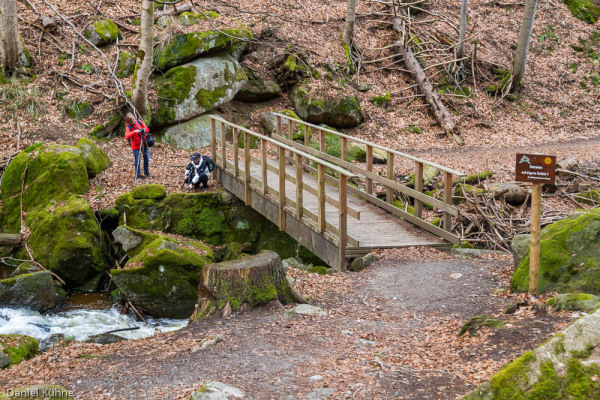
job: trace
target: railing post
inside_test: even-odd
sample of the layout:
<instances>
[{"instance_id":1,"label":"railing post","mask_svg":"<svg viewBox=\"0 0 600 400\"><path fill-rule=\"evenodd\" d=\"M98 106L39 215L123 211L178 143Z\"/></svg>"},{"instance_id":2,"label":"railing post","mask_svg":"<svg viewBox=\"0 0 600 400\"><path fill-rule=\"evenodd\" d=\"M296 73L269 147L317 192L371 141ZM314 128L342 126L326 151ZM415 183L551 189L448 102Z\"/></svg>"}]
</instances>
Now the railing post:
<instances>
[{"instance_id":1,"label":"railing post","mask_svg":"<svg viewBox=\"0 0 600 400\"><path fill-rule=\"evenodd\" d=\"M239 175L239 159L238 161L239 155L239 132L237 128L233 128L233 145L234 143L233 149L234 153L233 157L234 161L234 176L237 178Z\"/></svg>"},{"instance_id":2,"label":"railing post","mask_svg":"<svg viewBox=\"0 0 600 400\"><path fill-rule=\"evenodd\" d=\"M250 136L248 132L244 131L244 161L245 183L245 205L250 207L251 203L251 190L250 186L251 182L250 161Z\"/></svg>"},{"instance_id":3,"label":"railing post","mask_svg":"<svg viewBox=\"0 0 600 400\"><path fill-rule=\"evenodd\" d=\"M303 216L303 179L302 156L299 154L295 154L296 178L296 208L297 216L298 220L301 220Z\"/></svg>"},{"instance_id":4,"label":"railing post","mask_svg":"<svg viewBox=\"0 0 600 400\"><path fill-rule=\"evenodd\" d=\"M211 157L215 163L217 162L216 153L216 120L211 118Z\"/></svg>"},{"instance_id":5,"label":"railing post","mask_svg":"<svg viewBox=\"0 0 600 400\"><path fill-rule=\"evenodd\" d=\"M282 129L281 120L281 116L276 116L276 121L277 125L276 127L277 135L282 136Z\"/></svg>"},{"instance_id":6,"label":"railing post","mask_svg":"<svg viewBox=\"0 0 600 400\"><path fill-rule=\"evenodd\" d=\"M448 172L444 172L444 202L449 205L452 205L452 174ZM444 228L447 232L451 232L452 226L452 214L445 212L444 215Z\"/></svg>"},{"instance_id":7,"label":"railing post","mask_svg":"<svg viewBox=\"0 0 600 400\"><path fill-rule=\"evenodd\" d=\"M416 191L421 192L423 191L423 174L424 168L423 163L416 161L415 164L415 183L414 187ZM422 201L414 198L414 215L419 218L422 218Z\"/></svg>"},{"instance_id":8,"label":"railing post","mask_svg":"<svg viewBox=\"0 0 600 400\"><path fill-rule=\"evenodd\" d=\"M325 137L325 132L321 130L319 130L320 136L319 134L320 143L319 147L321 152L324 153L325 153L325 143L326 145Z\"/></svg>"},{"instance_id":9,"label":"railing post","mask_svg":"<svg viewBox=\"0 0 600 400\"><path fill-rule=\"evenodd\" d=\"M341 160L346 161L347 161L347 139L346 137L342 137L341 140Z\"/></svg>"},{"instance_id":10,"label":"railing post","mask_svg":"<svg viewBox=\"0 0 600 400\"><path fill-rule=\"evenodd\" d=\"M366 155L367 171L372 172L373 170L373 147L369 145L367 145L366 151ZM367 178L367 193L371 195L373 194L373 183L372 179Z\"/></svg>"},{"instance_id":11,"label":"railing post","mask_svg":"<svg viewBox=\"0 0 600 400\"><path fill-rule=\"evenodd\" d=\"M267 141L262 139L261 139L261 166L262 186L263 194L266 195L268 194L267 166L268 164L266 147L267 145Z\"/></svg>"},{"instance_id":12,"label":"railing post","mask_svg":"<svg viewBox=\"0 0 600 400\"><path fill-rule=\"evenodd\" d=\"M286 203L285 186L285 150L283 147L279 147L279 227L281 231L286 231L286 222L285 207Z\"/></svg>"},{"instance_id":13,"label":"railing post","mask_svg":"<svg viewBox=\"0 0 600 400\"><path fill-rule=\"evenodd\" d=\"M339 256L340 264L338 270L341 271L345 270L346 266L346 257L347 235L347 176L343 174L340 174L339 181L339 239L338 243L339 247Z\"/></svg>"},{"instance_id":14,"label":"railing post","mask_svg":"<svg viewBox=\"0 0 600 400\"><path fill-rule=\"evenodd\" d=\"M322 164L318 164L318 225L319 233L324 233L326 228L325 201L325 166Z\"/></svg>"},{"instance_id":15,"label":"railing post","mask_svg":"<svg viewBox=\"0 0 600 400\"><path fill-rule=\"evenodd\" d=\"M387 154L387 179L394 181L395 181L394 162L394 153L388 151ZM393 204L394 197L394 193L392 188L387 188L386 196L386 200L388 204Z\"/></svg>"},{"instance_id":16,"label":"railing post","mask_svg":"<svg viewBox=\"0 0 600 400\"><path fill-rule=\"evenodd\" d=\"M288 138L291 142L292 141L294 140L293 135L294 137L295 122L290 119L288 119ZM294 158L294 154L293 150L289 150L289 157L293 159Z\"/></svg>"},{"instance_id":17,"label":"railing post","mask_svg":"<svg viewBox=\"0 0 600 400\"><path fill-rule=\"evenodd\" d=\"M304 145L309 147L310 143L309 129L308 125L304 125Z\"/></svg>"},{"instance_id":18,"label":"railing post","mask_svg":"<svg viewBox=\"0 0 600 400\"><path fill-rule=\"evenodd\" d=\"M221 122L221 148L223 164L222 167L223 171L225 171L227 166L226 157L226 142L225 127L225 123Z\"/></svg>"}]
</instances>

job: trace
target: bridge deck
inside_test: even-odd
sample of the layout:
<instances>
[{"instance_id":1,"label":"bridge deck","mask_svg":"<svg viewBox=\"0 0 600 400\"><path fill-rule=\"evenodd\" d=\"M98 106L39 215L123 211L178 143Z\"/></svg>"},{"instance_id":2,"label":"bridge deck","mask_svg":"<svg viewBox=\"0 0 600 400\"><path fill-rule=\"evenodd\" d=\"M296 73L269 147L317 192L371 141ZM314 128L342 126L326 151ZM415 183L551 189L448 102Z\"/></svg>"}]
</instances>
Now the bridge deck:
<instances>
[{"instance_id":1,"label":"bridge deck","mask_svg":"<svg viewBox=\"0 0 600 400\"><path fill-rule=\"evenodd\" d=\"M398 218L393 217L387 212L354 196L348 196L348 207L360 212L360 220L348 216L348 235L359 241L359 247L366 250L380 248L390 248L414 246L443 246L448 244L441 239L420 229L414 225ZM304 189L303 194L303 202L304 208L318 214L318 198ZM327 222L339 229L338 218L339 209L327 203L324 208ZM268 169L267 174L267 180L270 188L277 189L279 184L279 175ZM295 200L297 185L287 179L286 184L286 196ZM303 183L317 189L317 180L314 175L305 172L303 176ZM326 182L325 187L326 194L336 199L338 198L338 187ZM250 170L252 177L261 180L261 166L252 162ZM295 167L286 163L286 172L291 175L295 175ZM240 175L243 175L244 161L238 160ZM269 164L278 168L278 160L269 159ZM233 173L230 168L226 173Z\"/></svg>"}]
</instances>

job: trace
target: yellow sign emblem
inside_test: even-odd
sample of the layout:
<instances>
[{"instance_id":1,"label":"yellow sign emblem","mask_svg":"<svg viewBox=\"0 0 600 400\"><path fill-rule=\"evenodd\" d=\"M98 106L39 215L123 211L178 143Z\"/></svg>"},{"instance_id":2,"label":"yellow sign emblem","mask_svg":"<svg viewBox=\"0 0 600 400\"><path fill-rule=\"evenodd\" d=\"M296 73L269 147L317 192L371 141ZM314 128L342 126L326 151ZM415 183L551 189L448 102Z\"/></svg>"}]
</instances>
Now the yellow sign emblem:
<instances>
[{"instance_id":1,"label":"yellow sign emblem","mask_svg":"<svg viewBox=\"0 0 600 400\"><path fill-rule=\"evenodd\" d=\"M546 165L547 164L548 165L552 163L552 159L550 157L546 157L544 161Z\"/></svg>"}]
</instances>

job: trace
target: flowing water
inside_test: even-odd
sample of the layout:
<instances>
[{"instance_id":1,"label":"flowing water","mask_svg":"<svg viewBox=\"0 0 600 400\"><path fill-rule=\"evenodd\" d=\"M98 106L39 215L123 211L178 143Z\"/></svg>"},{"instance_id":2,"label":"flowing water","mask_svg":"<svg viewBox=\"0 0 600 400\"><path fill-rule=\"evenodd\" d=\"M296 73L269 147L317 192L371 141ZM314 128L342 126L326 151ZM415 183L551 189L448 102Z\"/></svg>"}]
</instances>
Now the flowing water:
<instances>
[{"instance_id":1,"label":"flowing water","mask_svg":"<svg viewBox=\"0 0 600 400\"><path fill-rule=\"evenodd\" d=\"M135 316L130 314L124 315L120 313L116 306L106 294L98 293L85 294L81 293L71 293L59 309L43 314L24 308L16 308L0 307L0 334L17 333L34 337L40 341L40 346L46 348L50 346L52 342L62 337L71 338L78 341L84 341L93 336L117 329L138 327L140 329L113 333L116 335L128 339L137 339L151 336L159 330L165 332L177 330L187 325L187 320L160 318L162 319L147 318L147 323L137 320Z\"/></svg>"}]
</instances>

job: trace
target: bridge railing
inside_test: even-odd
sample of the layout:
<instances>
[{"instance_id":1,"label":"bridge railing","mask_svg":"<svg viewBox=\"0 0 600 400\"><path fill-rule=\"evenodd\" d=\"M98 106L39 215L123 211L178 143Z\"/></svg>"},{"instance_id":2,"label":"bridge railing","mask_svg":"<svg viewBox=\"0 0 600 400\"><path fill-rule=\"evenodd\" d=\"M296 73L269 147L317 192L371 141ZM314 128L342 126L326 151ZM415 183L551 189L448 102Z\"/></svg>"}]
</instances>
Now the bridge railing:
<instances>
[{"instance_id":1,"label":"bridge railing","mask_svg":"<svg viewBox=\"0 0 600 400\"><path fill-rule=\"evenodd\" d=\"M347 179L357 177L352 172L269 137L257 133L232 123L217 116L211 116L211 155L218 169L232 176L244 185L245 194L244 199L246 205L251 206L253 191L277 205L279 209L278 223L280 230L286 231L286 215L294 217L338 246L340 260L345 260L347 246L359 247L358 241L347 233L347 215L360 220L360 212L348 207L347 194ZM334 198L327 194L325 188L326 168L339 174L339 197ZM312 160L317 166L317 189L304 182L303 159ZM326 219L326 203L338 210L339 216L336 227ZM317 214L305 206L304 191L312 194L316 198ZM252 137L260 140L260 158L251 155L250 142ZM268 185L268 170L277 175L278 183L277 189ZM286 185L288 181L295 185L296 199L286 196ZM286 171L286 162L291 160L285 156L286 151L290 152L295 171L291 174ZM277 156L277 162L269 162L267 147L269 143ZM252 163L261 167L257 178L251 174ZM244 147L240 149L239 140L242 134ZM220 138L216 138L219 129ZM227 133L230 128L231 134Z\"/></svg>"},{"instance_id":2,"label":"bridge railing","mask_svg":"<svg viewBox=\"0 0 600 400\"><path fill-rule=\"evenodd\" d=\"M464 173L376 144L278 113L274 113L277 120L276 126L277 132L271 136L289 146L320 158L354 173L366 181L366 192L350 185L346 186L349 192L414 224L426 230L455 244L460 244L460 238L451 233L452 225L452 217L457 217L459 213L458 209L452 205L452 188L453 176L464 177ZM423 192L423 173L425 164L434 167L443 172L443 202ZM411 188L396 181L394 173L394 160L399 157L414 161L415 185ZM423 202L443 212L443 229L428 222L423 219ZM364 147L366 154L366 169L348 161L347 156L353 142ZM385 152L387 156L385 176L381 176L373 170L373 149ZM395 192L400 192L412 199L414 207L414 215L394 205ZM340 139L340 158L326 153L326 134L332 134ZM386 201L379 199L374 193L374 183L382 185L386 188ZM297 127L301 128L303 136L301 143L292 139ZM318 149L311 147L309 128L312 132L312 137L318 139ZM310 166L305 165L305 169L311 170ZM330 181L336 178L327 176Z\"/></svg>"}]
</instances>

